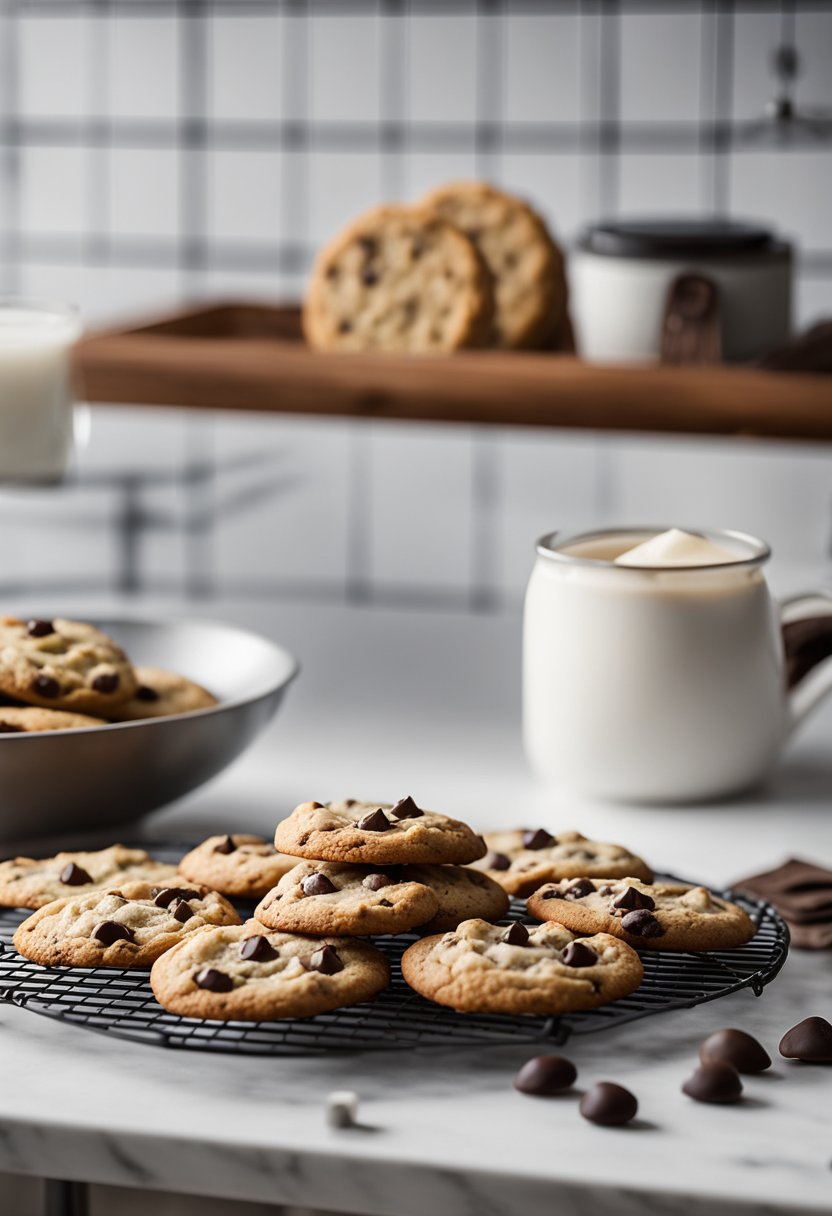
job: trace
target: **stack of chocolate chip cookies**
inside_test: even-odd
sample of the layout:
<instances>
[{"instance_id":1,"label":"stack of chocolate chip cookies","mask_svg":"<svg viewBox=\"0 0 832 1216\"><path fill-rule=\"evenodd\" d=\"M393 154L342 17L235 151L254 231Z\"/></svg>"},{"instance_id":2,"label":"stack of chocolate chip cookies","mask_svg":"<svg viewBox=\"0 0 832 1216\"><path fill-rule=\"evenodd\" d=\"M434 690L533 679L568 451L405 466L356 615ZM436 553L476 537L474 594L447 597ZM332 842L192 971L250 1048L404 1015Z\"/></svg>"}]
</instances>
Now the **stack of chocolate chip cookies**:
<instances>
[{"instance_id":1,"label":"stack of chocolate chip cookies","mask_svg":"<svg viewBox=\"0 0 832 1216\"><path fill-rule=\"evenodd\" d=\"M441 353L468 348L551 349L561 346L568 331L567 294L563 257L541 217L524 201L479 180L442 185L414 206L391 204L378 207L355 220L320 252L312 273L303 311L304 332L309 344L321 350Z\"/></svg>"},{"instance_id":2,"label":"stack of chocolate chip cookies","mask_svg":"<svg viewBox=\"0 0 832 1216\"><path fill-rule=\"evenodd\" d=\"M0 618L0 734L82 729L194 711L218 704L213 694L183 675L153 667L134 666L122 648L110 637L92 624L63 618L23 620L5 615Z\"/></svg>"}]
</instances>

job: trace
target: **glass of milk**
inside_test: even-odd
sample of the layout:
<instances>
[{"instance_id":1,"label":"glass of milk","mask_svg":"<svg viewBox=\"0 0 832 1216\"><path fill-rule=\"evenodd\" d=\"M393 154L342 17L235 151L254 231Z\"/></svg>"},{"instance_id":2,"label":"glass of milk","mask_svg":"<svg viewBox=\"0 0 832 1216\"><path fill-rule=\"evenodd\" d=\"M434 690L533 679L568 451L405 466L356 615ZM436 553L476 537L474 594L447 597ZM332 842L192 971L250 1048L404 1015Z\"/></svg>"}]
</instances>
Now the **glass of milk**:
<instances>
[{"instance_id":1,"label":"glass of milk","mask_svg":"<svg viewBox=\"0 0 832 1216\"><path fill-rule=\"evenodd\" d=\"M72 444L74 399L70 353L81 332L80 315L71 307L21 298L0 296L0 483L57 482L64 474Z\"/></svg>"}]
</instances>

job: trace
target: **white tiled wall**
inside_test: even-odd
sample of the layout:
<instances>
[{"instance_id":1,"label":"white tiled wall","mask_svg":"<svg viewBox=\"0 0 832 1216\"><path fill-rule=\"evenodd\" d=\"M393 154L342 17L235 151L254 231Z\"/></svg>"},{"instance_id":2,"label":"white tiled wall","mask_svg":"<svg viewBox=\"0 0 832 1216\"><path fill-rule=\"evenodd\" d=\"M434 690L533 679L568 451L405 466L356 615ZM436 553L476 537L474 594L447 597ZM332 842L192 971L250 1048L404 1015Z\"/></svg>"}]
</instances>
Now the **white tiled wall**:
<instances>
[{"instance_id":1,"label":"white tiled wall","mask_svg":"<svg viewBox=\"0 0 832 1216\"><path fill-rule=\"evenodd\" d=\"M301 294L305 275L284 254L303 257L355 212L394 193L415 199L440 181L482 173L533 198L565 241L601 211L700 213L713 207L717 178L732 210L774 223L815 257L797 281L798 321L832 313L831 143L805 141L778 151L767 135L715 154L702 122L758 119L775 88L769 56L781 37L781 18L771 5L521 5L409 4L395 17L370 5L194 5L66 2L16 5L14 20L0 20L0 56L12 37L17 72L0 79L0 117L18 115L19 141L0 145L0 251L20 245L14 265L0 262L0 283L35 295L74 298L92 323L169 308L184 296L267 299ZM124 472L157 476L141 489L140 576L182 590L227 579L262 593L441 600L456 608L519 599L539 532L630 519L734 525L762 533L794 561L825 563L832 529L832 466L825 449L520 431L238 417L99 409L90 446L80 457L81 484L60 493L4 494L0 570L27 579L68 578L77 564L97 581L119 577L118 519L125 506ZM797 4L796 35L802 58L799 104L832 107L832 6ZM217 468L215 479L188 490L182 472L200 456ZM374 136L380 120L405 123L402 142L382 152ZM119 124L123 138L112 147L90 123ZM77 558L69 558L64 538L68 521L77 521ZM217 527L188 528L187 519L208 510ZM491 123L492 144L474 140L477 120ZM224 466L254 454L263 464ZM181 258L184 237L197 255Z\"/></svg>"}]
</instances>

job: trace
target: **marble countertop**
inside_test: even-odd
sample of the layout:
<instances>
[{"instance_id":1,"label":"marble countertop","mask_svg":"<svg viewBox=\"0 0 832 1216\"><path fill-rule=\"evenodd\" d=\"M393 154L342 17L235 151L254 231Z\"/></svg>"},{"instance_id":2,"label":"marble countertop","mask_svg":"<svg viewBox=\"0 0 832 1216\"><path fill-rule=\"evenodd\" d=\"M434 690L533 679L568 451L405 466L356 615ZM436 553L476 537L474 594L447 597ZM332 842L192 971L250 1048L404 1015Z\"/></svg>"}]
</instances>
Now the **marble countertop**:
<instances>
[{"instance_id":1,"label":"marble countertop","mask_svg":"<svg viewBox=\"0 0 832 1216\"><path fill-rule=\"evenodd\" d=\"M777 1060L770 1073L746 1080L746 1099L735 1108L698 1105L679 1092L702 1038L713 1029L736 1024L759 1036L774 1056L781 1033L803 1016L832 1012L832 953L794 953L760 999L748 992L574 1040L564 1049L580 1070L575 1094L538 1100L515 1093L510 1082L530 1048L432 1050L302 1059L267 1059L198 1055L111 1040L0 1004L0 1170L290 1204L378 1216L529 1216L539 1211L581 1214L829 1212L832 1199L832 1145L828 1133L832 1069ZM672 809L590 805L537 786L525 769L519 741L519 617L515 614L482 617L334 606L283 605L261 608L222 602L209 611L268 632L300 656L304 670L276 721L244 758L213 784L136 829L150 839L179 840L229 828L269 831L301 799L358 796L392 799L405 794L486 828L521 822L622 840L660 867L719 885L795 854L831 864L832 705L822 708L790 749L772 785L734 804ZM578 1092L600 1079L619 1080L639 1096L640 1120L625 1129L601 1129L579 1118ZM361 1095L360 1128L334 1131L325 1125L325 1095L343 1087Z\"/></svg>"}]
</instances>

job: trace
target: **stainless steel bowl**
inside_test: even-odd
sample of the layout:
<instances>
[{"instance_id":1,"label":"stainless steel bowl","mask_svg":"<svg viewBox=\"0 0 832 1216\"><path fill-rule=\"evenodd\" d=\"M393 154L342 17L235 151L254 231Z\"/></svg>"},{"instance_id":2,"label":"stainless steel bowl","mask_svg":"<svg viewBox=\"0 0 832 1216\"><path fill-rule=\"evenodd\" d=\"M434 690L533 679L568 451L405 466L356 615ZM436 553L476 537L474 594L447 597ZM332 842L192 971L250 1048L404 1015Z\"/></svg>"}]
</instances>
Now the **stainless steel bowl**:
<instances>
[{"instance_id":1,"label":"stainless steel bowl","mask_svg":"<svg viewBox=\"0 0 832 1216\"><path fill-rule=\"evenodd\" d=\"M26 839L120 823L165 806L218 774L249 745L272 717L299 668L293 656L267 639L231 625L199 620L158 621L96 618L93 622L115 639L137 665L155 666L180 672L211 690L220 700L217 706L187 714L68 731L0 735L0 841Z\"/></svg>"}]
</instances>

